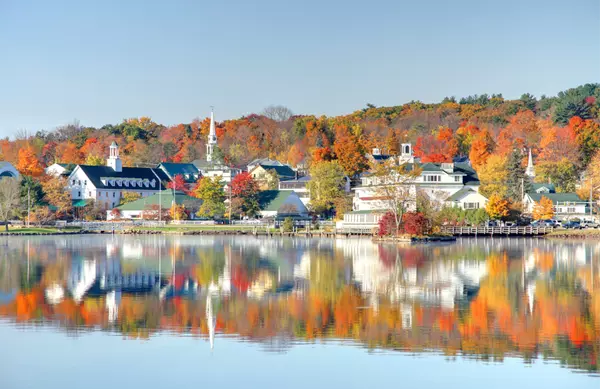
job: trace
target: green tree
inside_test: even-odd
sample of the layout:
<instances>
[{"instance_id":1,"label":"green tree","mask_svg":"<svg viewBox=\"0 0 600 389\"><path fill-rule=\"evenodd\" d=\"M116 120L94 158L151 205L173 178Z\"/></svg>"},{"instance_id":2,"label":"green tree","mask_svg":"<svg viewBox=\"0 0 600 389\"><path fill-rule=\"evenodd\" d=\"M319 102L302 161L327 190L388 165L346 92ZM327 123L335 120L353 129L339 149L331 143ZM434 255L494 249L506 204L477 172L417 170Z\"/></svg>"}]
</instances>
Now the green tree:
<instances>
[{"instance_id":1,"label":"green tree","mask_svg":"<svg viewBox=\"0 0 600 389\"><path fill-rule=\"evenodd\" d=\"M313 163L310 169L310 173L311 179L308 184L308 188L310 196L310 206L315 213L328 213L333 209L337 202L347 196L344 190L346 179L344 170L338 161L322 161L317 163Z\"/></svg>"},{"instance_id":2,"label":"green tree","mask_svg":"<svg viewBox=\"0 0 600 389\"><path fill-rule=\"evenodd\" d=\"M526 93L521 95L520 99L526 109L530 110L535 112L537 102L536 98L532 95L528 93Z\"/></svg>"},{"instance_id":3,"label":"green tree","mask_svg":"<svg viewBox=\"0 0 600 389\"><path fill-rule=\"evenodd\" d=\"M30 176L22 176L20 181L21 193L21 209L23 213L27 212L28 206L32 209L43 204L44 192L41 183L37 180Z\"/></svg>"},{"instance_id":4,"label":"green tree","mask_svg":"<svg viewBox=\"0 0 600 389\"><path fill-rule=\"evenodd\" d=\"M576 166L572 162L565 158L558 162L539 162L535 168L536 172L535 181L541 183L551 183L555 185L557 192L575 192L577 188L577 184L579 179L578 170Z\"/></svg>"},{"instance_id":5,"label":"green tree","mask_svg":"<svg viewBox=\"0 0 600 389\"><path fill-rule=\"evenodd\" d=\"M284 232L289 232L293 231L294 225L293 219L290 217L286 217L283 222L282 227Z\"/></svg>"},{"instance_id":6,"label":"green tree","mask_svg":"<svg viewBox=\"0 0 600 389\"><path fill-rule=\"evenodd\" d=\"M506 179L507 195L513 202L522 202L522 194L530 190L530 180L525 174L525 167L523 166L524 154L520 148L514 148L512 152L509 155L506 165L506 169L507 175Z\"/></svg>"},{"instance_id":7,"label":"green tree","mask_svg":"<svg viewBox=\"0 0 600 389\"><path fill-rule=\"evenodd\" d=\"M225 212L225 194L223 188L223 183L220 176L216 176L214 177L202 177L192 191L192 194L196 197L202 200L202 204L198 212L200 216L213 218L216 217L222 217Z\"/></svg>"}]
</instances>

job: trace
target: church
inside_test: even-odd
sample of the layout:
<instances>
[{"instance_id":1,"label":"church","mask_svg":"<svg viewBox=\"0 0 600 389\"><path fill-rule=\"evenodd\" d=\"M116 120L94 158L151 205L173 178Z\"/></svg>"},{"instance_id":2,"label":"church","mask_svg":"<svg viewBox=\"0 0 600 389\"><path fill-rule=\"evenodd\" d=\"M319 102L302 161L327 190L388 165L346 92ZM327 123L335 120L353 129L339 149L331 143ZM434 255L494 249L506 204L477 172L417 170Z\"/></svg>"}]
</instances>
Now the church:
<instances>
[{"instance_id":1,"label":"church","mask_svg":"<svg viewBox=\"0 0 600 389\"><path fill-rule=\"evenodd\" d=\"M93 200L100 204L106 209L111 209L117 206L125 192L131 192L138 193L142 198L152 195L165 188L165 186L170 180L163 170L158 168L123 167L119 154L119 147L114 141L109 148L109 157L105 166L77 165L68 177L67 189L70 193L75 206L82 206L87 204L87 200Z\"/></svg>"},{"instance_id":2,"label":"church","mask_svg":"<svg viewBox=\"0 0 600 389\"><path fill-rule=\"evenodd\" d=\"M228 185L237 174L241 173L241 169L239 169L227 166L222 159L222 153L217 153L218 147L215 122L214 119L214 113L211 109L210 127L207 144L206 145L206 160L201 160L199 159L192 162L201 173L202 176L209 177L221 176L222 181Z\"/></svg>"}]
</instances>

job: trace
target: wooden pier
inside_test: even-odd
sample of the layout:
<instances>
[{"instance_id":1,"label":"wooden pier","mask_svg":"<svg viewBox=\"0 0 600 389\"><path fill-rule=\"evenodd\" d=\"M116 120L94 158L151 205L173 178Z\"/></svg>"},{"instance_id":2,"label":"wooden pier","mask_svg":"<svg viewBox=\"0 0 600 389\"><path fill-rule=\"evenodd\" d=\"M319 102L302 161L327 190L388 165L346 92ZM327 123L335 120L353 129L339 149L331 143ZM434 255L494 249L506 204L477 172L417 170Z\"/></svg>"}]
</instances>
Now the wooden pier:
<instances>
[{"instance_id":1,"label":"wooden pier","mask_svg":"<svg viewBox=\"0 0 600 389\"><path fill-rule=\"evenodd\" d=\"M545 235L553 231L553 227L534 227L530 226L518 227L471 227L452 226L448 227L442 227L442 232L456 236L538 236Z\"/></svg>"}]
</instances>

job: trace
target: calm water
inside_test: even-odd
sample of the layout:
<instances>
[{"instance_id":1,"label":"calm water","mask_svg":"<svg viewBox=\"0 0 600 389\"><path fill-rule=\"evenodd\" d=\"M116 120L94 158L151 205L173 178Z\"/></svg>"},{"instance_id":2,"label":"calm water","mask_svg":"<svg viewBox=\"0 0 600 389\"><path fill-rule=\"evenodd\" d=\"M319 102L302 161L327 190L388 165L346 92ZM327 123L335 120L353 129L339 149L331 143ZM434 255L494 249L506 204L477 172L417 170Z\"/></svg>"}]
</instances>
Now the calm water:
<instances>
[{"instance_id":1,"label":"calm water","mask_svg":"<svg viewBox=\"0 0 600 389\"><path fill-rule=\"evenodd\" d=\"M367 240L274 239L245 237L87 236L79 237L0 238L0 388L85 388L219 385L223 387L290 387L294 388L387 386L480 388L484 387L600 387L600 243L512 239L463 239L454 243L429 246L374 244Z\"/></svg>"}]
</instances>

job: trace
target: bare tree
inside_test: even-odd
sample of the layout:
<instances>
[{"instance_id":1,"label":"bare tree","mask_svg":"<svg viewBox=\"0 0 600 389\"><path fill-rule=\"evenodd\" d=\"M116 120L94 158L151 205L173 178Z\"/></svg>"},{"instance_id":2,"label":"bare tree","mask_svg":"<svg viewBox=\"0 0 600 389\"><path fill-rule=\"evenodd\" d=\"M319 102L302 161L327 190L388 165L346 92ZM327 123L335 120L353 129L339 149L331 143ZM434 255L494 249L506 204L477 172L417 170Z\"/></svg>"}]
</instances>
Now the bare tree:
<instances>
[{"instance_id":1,"label":"bare tree","mask_svg":"<svg viewBox=\"0 0 600 389\"><path fill-rule=\"evenodd\" d=\"M288 108L284 106L280 105L270 105L264 109L261 113L264 116L275 121L279 122L283 122L288 120L292 115L293 117L293 112Z\"/></svg>"},{"instance_id":2,"label":"bare tree","mask_svg":"<svg viewBox=\"0 0 600 389\"><path fill-rule=\"evenodd\" d=\"M18 211L20 203L20 183L18 179L10 177L5 177L0 180L0 217L5 223L5 228L8 233L8 222L9 216L14 215Z\"/></svg>"},{"instance_id":3,"label":"bare tree","mask_svg":"<svg viewBox=\"0 0 600 389\"><path fill-rule=\"evenodd\" d=\"M398 165L394 160L387 163L375 163L372 169L371 184L375 193L384 209L392 213L394 217L396 225L396 235L398 234L402 221L404 213L409 210L416 208L417 193L415 183L421 172L412 164L404 164Z\"/></svg>"}]
</instances>

